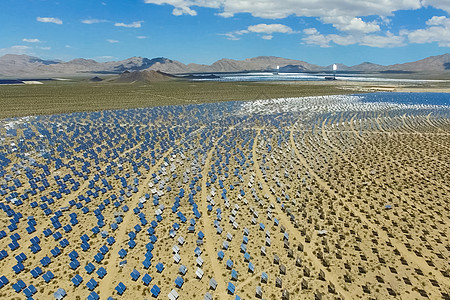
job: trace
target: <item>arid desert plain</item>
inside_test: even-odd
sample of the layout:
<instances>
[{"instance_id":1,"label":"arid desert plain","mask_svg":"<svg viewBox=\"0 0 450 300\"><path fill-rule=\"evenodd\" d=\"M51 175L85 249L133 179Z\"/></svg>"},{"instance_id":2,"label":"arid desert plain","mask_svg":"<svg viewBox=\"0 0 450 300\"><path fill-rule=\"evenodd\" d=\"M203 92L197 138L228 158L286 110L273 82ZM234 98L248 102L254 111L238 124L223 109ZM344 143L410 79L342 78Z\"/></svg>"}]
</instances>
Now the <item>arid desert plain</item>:
<instances>
[{"instance_id":1,"label":"arid desert plain","mask_svg":"<svg viewBox=\"0 0 450 300\"><path fill-rule=\"evenodd\" d=\"M355 299L450 299L450 212L450 106L434 103L435 97L449 98L442 94L400 93L376 93L364 95L334 95L155 107L8 118L0 120L0 299Z\"/></svg>"}]
</instances>

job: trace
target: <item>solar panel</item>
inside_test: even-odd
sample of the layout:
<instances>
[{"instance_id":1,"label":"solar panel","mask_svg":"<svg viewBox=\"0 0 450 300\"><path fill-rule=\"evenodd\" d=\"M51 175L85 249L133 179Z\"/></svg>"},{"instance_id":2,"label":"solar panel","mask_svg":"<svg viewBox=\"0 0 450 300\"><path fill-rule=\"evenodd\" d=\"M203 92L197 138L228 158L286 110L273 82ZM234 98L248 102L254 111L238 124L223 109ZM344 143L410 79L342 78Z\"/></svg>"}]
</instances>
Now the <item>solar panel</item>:
<instances>
[{"instance_id":1,"label":"solar panel","mask_svg":"<svg viewBox=\"0 0 450 300\"><path fill-rule=\"evenodd\" d=\"M235 286L230 282L229 281L227 288L227 292L230 294L234 294L235 290Z\"/></svg>"},{"instance_id":2,"label":"solar panel","mask_svg":"<svg viewBox=\"0 0 450 300\"><path fill-rule=\"evenodd\" d=\"M154 285L151 289L150 291L153 297L158 297L158 296L160 293L160 288L156 285Z\"/></svg>"},{"instance_id":3,"label":"solar panel","mask_svg":"<svg viewBox=\"0 0 450 300\"><path fill-rule=\"evenodd\" d=\"M131 272L130 276L131 276L133 281L137 281L139 279L140 275L140 273L135 269Z\"/></svg>"},{"instance_id":4,"label":"solar panel","mask_svg":"<svg viewBox=\"0 0 450 300\"><path fill-rule=\"evenodd\" d=\"M148 286L152 280L152 277L148 274L144 274L144 277L143 275L142 280L145 286Z\"/></svg>"}]
</instances>

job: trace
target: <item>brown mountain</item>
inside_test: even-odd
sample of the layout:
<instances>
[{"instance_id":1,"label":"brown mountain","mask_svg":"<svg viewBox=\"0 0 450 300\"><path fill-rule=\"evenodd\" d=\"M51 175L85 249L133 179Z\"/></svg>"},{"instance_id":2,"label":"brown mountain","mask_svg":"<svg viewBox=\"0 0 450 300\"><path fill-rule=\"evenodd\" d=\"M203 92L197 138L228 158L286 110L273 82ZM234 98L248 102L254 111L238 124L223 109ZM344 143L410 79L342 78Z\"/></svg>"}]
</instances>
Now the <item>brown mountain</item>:
<instances>
[{"instance_id":1,"label":"brown mountain","mask_svg":"<svg viewBox=\"0 0 450 300\"><path fill-rule=\"evenodd\" d=\"M376 72L385 70L386 67L382 65L372 63L368 62L365 62L354 66L348 67L348 69L346 70L353 71L357 71L372 72Z\"/></svg>"},{"instance_id":2,"label":"brown mountain","mask_svg":"<svg viewBox=\"0 0 450 300\"><path fill-rule=\"evenodd\" d=\"M180 62L161 57L151 59L140 57L133 57L120 61L100 62L90 59L79 58L66 62L54 60L43 60L39 58L25 55L9 55L0 56L0 76L4 77L47 76L85 74L120 74L126 71L137 71L148 70L159 71L173 74L203 72L207 73L222 72L260 71L275 70L280 65L280 72L297 72L331 70L331 66L323 67L298 60L288 59L272 56L261 56L244 60L222 59L210 65L192 64L186 65ZM437 56L430 57L414 62L384 66L367 62L354 66L346 66L338 63L338 71L387 72L445 72L450 71L450 53Z\"/></svg>"},{"instance_id":3,"label":"brown mountain","mask_svg":"<svg viewBox=\"0 0 450 300\"><path fill-rule=\"evenodd\" d=\"M386 67L387 70L406 71L410 71L421 72L419 71L435 72L450 71L450 53L441 55L429 57L418 61L401 64L390 65Z\"/></svg>"},{"instance_id":4,"label":"brown mountain","mask_svg":"<svg viewBox=\"0 0 450 300\"><path fill-rule=\"evenodd\" d=\"M131 72L127 71L123 72L115 81L117 82L126 83L131 83L140 82L145 83L158 82L174 80L176 79L176 77L172 75L159 71L149 70L145 70L141 71L135 71Z\"/></svg>"},{"instance_id":5,"label":"brown mountain","mask_svg":"<svg viewBox=\"0 0 450 300\"><path fill-rule=\"evenodd\" d=\"M97 73L112 74L119 74L125 71L150 70L159 70L170 73L182 73L188 71L187 67L182 63L165 58L157 58L151 59L139 57L134 57L120 61L114 61L101 63L91 59L78 58L67 62L55 61L47 61L35 57L24 55L5 55L0 58L0 76L10 77L33 76L68 75L72 75L86 73L93 74Z\"/></svg>"},{"instance_id":6,"label":"brown mountain","mask_svg":"<svg viewBox=\"0 0 450 300\"><path fill-rule=\"evenodd\" d=\"M206 68L205 72L229 72L252 71L257 71L276 70L277 66L281 68L286 66L290 66L297 69L309 71L318 70L322 69L322 67L315 65L313 65L303 61L288 59L272 56L261 56L242 60L222 59L214 63Z\"/></svg>"},{"instance_id":7,"label":"brown mountain","mask_svg":"<svg viewBox=\"0 0 450 300\"><path fill-rule=\"evenodd\" d=\"M39 69L41 67L50 66L55 65L60 63L60 61L43 60L39 58L31 56L24 55L6 54L0 58L0 75L7 76L21 76L27 74L36 74L35 70Z\"/></svg>"}]
</instances>

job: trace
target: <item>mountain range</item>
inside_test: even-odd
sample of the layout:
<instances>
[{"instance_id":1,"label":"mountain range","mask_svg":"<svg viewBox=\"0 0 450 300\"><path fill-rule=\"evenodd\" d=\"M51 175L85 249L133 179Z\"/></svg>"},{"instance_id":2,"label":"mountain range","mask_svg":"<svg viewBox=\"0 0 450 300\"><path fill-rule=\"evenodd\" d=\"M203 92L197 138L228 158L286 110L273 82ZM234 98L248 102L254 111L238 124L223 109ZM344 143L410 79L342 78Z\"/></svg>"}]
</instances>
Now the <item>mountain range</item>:
<instances>
[{"instance_id":1,"label":"mountain range","mask_svg":"<svg viewBox=\"0 0 450 300\"><path fill-rule=\"evenodd\" d=\"M66 62L58 60L46 60L31 56L23 55L6 54L0 58L0 77L17 77L32 76L36 77L62 75L91 74L118 74L128 71L140 71L144 70L157 71L173 74L192 73L242 72L247 71L273 71L280 67L280 72L315 72L331 70L333 66L320 66L308 63L304 61L270 56L261 56L244 60L222 59L217 61L210 65L194 64L186 64L166 58L161 57L152 59L140 57L133 57L119 61L100 62L90 59L77 58ZM433 56L413 62L385 66L366 62L353 66L348 66L341 64L337 64L340 71L363 72L384 72L388 73L413 72L422 72L439 73L450 72L450 53L437 56Z\"/></svg>"}]
</instances>

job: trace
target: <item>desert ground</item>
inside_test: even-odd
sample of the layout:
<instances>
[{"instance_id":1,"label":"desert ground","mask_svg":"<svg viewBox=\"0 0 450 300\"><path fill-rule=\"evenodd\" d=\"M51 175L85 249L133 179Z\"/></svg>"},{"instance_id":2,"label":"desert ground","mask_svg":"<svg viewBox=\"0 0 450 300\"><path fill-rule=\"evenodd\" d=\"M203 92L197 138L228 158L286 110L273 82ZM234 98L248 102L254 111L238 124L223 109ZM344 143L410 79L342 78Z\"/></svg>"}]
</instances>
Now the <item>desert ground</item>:
<instances>
[{"instance_id":1,"label":"desert ground","mask_svg":"<svg viewBox=\"0 0 450 300\"><path fill-rule=\"evenodd\" d=\"M174 105L182 105L204 103L213 103L227 101L268 99L311 96L351 94L378 92L417 92L450 93L450 87L448 78L436 81L412 82L399 81L395 82L371 82L342 80L330 81L296 81L270 82L215 82L175 81L147 83L121 83L111 82L115 77L107 78L102 82L90 82L88 77L77 77L62 81L45 81L38 85L0 85L0 118L36 115L43 115L90 111L111 110L148 107Z\"/></svg>"},{"instance_id":2,"label":"desert ground","mask_svg":"<svg viewBox=\"0 0 450 300\"><path fill-rule=\"evenodd\" d=\"M37 116L25 116L11 107L0 127L0 203L1 299L54 299L58 289L64 289L67 299L253 299L450 299L449 241L450 165L450 108L446 106L364 101L364 96L336 95L345 91L352 93L374 87L360 84L353 88L332 87L322 96L316 96L324 86L307 85L313 95L290 95L300 88L294 84L265 85L255 83L229 90L232 100L251 90L255 97L282 90L289 95L278 99L197 104L183 102L146 108L146 102L136 102L128 109L79 112L72 99L63 115L64 102L41 103ZM86 110L115 109L118 88ZM27 86L45 98L48 90ZM12 100L15 86L2 91ZM18 101L26 109L27 90ZM192 101L201 102L204 95L195 96L192 88ZM136 93L143 90L149 95L149 88L137 86ZM95 94L93 84L86 93ZM216 90L216 98L226 97ZM180 91L179 101L186 101Z\"/></svg>"}]
</instances>

